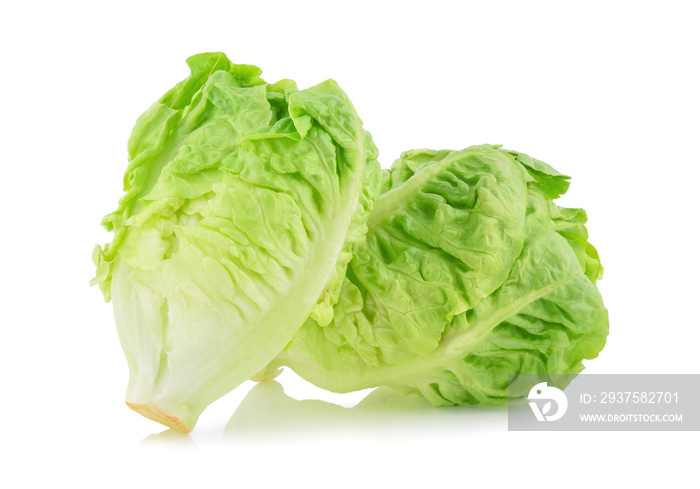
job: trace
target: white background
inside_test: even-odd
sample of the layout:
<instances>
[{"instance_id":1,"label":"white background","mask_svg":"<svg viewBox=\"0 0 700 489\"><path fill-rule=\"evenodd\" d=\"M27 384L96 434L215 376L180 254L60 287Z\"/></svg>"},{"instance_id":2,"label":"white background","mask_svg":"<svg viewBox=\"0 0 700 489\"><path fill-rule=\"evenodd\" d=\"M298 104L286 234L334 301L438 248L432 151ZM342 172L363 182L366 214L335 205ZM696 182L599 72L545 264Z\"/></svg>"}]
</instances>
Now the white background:
<instances>
[{"instance_id":1,"label":"white background","mask_svg":"<svg viewBox=\"0 0 700 489\"><path fill-rule=\"evenodd\" d=\"M184 58L202 51L224 51L234 62L258 64L269 82L289 77L305 88L332 76L348 93L380 149L382 165L389 166L401 151L420 147L457 149L480 143L502 144L546 161L574 179L562 204L587 208L592 242L598 247L607 272L599 286L610 312L610 337L604 352L587 366L593 373L700 373L698 226L700 167L699 17L695 2L331 2L197 2L26 2L0 10L0 197L3 224L0 229L2 420L3 462L0 477L2 487L37 487L64 482L73 487L176 487L301 485L398 487L489 486L546 487L560 482L577 486L671 486L686 475L697 483L698 432L507 433L505 410L452 409L378 415L369 419L283 397L273 386L255 391L240 405L253 383L246 384L208 408L191 437L174 436L134 413L123 404L127 373L110 312L98 289L87 287L94 271L90 258L93 246L112 239L99 225L101 217L116 207L126 162L126 141L137 116L188 72ZM366 394L332 395L309 386L289 373L279 379L290 397L326 399L349 407Z\"/></svg>"}]
</instances>

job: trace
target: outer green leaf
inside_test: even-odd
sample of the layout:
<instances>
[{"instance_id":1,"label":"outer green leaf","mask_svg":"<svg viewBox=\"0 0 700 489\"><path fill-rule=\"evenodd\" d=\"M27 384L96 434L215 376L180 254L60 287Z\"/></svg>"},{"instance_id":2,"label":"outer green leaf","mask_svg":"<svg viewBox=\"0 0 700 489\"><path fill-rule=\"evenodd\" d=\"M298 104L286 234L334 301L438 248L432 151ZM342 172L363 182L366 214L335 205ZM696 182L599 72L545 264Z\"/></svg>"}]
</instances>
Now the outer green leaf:
<instances>
[{"instance_id":1,"label":"outer green leaf","mask_svg":"<svg viewBox=\"0 0 700 489\"><path fill-rule=\"evenodd\" d=\"M513 151L506 151L525 167L535 180L539 183L539 187L549 199L555 199L566 193L569 187L569 176L560 173L545 162L532 158L526 154Z\"/></svg>"}]
</instances>

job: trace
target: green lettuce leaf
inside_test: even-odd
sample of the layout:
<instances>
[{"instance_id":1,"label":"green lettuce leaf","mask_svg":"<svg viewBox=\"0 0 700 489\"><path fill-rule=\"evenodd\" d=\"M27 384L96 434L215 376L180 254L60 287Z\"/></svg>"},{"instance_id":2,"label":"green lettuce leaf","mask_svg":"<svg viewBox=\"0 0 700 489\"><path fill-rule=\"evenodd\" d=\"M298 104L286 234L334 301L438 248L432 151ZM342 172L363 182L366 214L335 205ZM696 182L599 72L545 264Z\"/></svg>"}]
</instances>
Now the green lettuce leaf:
<instances>
[{"instance_id":1,"label":"green lettuce leaf","mask_svg":"<svg viewBox=\"0 0 700 489\"><path fill-rule=\"evenodd\" d=\"M105 218L102 224L116 235L111 243L94 251L97 274L92 284L99 284L107 300L112 299L119 337L129 365L130 377L126 398L128 406L146 416L183 432L191 430L205 407L263 368L286 345L309 315L326 316L352 255L349 250L364 241L366 222L381 181L376 149L345 93L331 80L301 91L289 79L267 85L258 67L233 64L220 52L189 57L190 76L170 90L138 119L128 144L130 162L124 180L125 193L116 211Z\"/></svg>"},{"instance_id":2,"label":"green lettuce leaf","mask_svg":"<svg viewBox=\"0 0 700 489\"><path fill-rule=\"evenodd\" d=\"M551 200L568 188L568 180L546 164L517 153L482 145L459 152L425 151L404 153L389 173L389 189L375 201L366 242L356 247L331 324L325 325L307 319L290 350L280 353L273 366L288 366L314 384L330 390L344 392L381 385L420 393L434 405L485 403L498 404L508 400L510 374L575 374L583 370L582 360L596 357L605 344L608 328L607 313L594 282L603 274L596 250L587 241L584 211L557 207Z\"/></svg>"}]
</instances>

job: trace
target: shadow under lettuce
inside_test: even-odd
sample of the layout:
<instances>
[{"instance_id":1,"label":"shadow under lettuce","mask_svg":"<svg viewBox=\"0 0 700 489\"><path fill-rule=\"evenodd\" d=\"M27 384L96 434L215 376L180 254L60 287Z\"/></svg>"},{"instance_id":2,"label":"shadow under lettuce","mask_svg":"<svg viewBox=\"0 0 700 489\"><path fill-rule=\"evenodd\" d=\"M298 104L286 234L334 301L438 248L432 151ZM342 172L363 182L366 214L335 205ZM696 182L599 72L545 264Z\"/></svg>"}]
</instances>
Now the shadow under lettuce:
<instances>
[{"instance_id":1,"label":"shadow under lettuce","mask_svg":"<svg viewBox=\"0 0 700 489\"><path fill-rule=\"evenodd\" d=\"M196 449L196 444L193 438L188 434L183 434L171 429L167 429L167 430L149 435L142 440L139 444L140 448L164 447L182 449Z\"/></svg>"},{"instance_id":2,"label":"shadow under lettuce","mask_svg":"<svg viewBox=\"0 0 700 489\"><path fill-rule=\"evenodd\" d=\"M377 388L355 406L349 408L319 400L297 400L285 394L282 385L273 379L256 384L242 401L228 422L224 434L224 442L234 443L243 439L297 436L301 434L305 437L338 434L357 436L380 436L387 435L393 437L423 435L453 435L463 436L470 433L488 431L505 431L507 427L507 407L464 406L460 407L434 407L418 394L403 395L387 387Z\"/></svg>"}]
</instances>

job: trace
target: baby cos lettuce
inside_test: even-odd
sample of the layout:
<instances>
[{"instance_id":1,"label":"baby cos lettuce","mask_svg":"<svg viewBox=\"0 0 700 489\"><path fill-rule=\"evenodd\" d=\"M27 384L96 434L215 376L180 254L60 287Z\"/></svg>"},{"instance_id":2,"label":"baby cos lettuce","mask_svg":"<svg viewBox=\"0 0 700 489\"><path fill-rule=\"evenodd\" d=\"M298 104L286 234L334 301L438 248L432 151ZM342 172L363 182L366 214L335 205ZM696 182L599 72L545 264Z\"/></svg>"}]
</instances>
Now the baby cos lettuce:
<instances>
[{"instance_id":1,"label":"baby cos lettuce","mask_svg":"<svg viewBox=\"0 0 700 489\"><path fill-rule=\"evenodd\" d=\"M196 55L187 60L192 74L168 92L138 119L128 144L130 163L124 179L125 192L117 211L107 216L102 223L116 234L112 243L95 250L96 278L107 300L112 300L119 337L129 365L130 377L126 400L131 409L180 431L189 432L206 406L260 370L284 348L310 313L323 318L333 311L327 299L344 275L352 245L363 240L368 213L379 188L380 177L375 147L345 93L331 80L301 91L289 79L270 85L261 79L258 67L232 64L222 53Z\"/></svg>"},{"instance_id":2,"label":"baby cos lettuce","mask_svg":"<svg viewBox=\"0 0 700 489\"><path fill-rule=\"evenodd\" d=\"M302 91L289 79L268 85L254 66L233 64L220 52L188 58L191 74L139 117L128 144L130 163L124 179L125 194L117 210L102 221L115 234L112 243L94 251L97 275L93 281L113 304L118 333L130 370L126 404L141 414L182 432L190 432L205 407L250 377L267 378L286 365L318 386L341 392L382 385L420 393L434 404L498 404L508 400L509 374L575 374L604 347L608 329L608 316L594 282L603 275L597 252L588 240L584 210L561 208L552 202L568 189L569 177L526 155L486 145L458 151L417 150L404 153L390 170L380 171L376 148L344 92L331 80Z\"/></svg>"},{"instance_id":3,"label":"baby cos lettuce","mask_svg":"<svg viewBox=\"0 0 700 489\"><path fill-rule=\"evenodd\" d=\"M582 360L596 357L604 345L608 330L608 316L594 282L603 275L596 250L587 241L584 210L560 208L551 202L568 188L568 178L544 163L522 154L502 151L492 146L479 146L460 151L413 151L405 153L387 173L383 194L376 201L366 241L356 247L331 321L306 320L289 351L282 352L267 370L285 365L318 386L341 393L385 384L403 391L417 391L435 405L499 404L508 400L509 374L576 374L583 369Z\"/></svg>"}]
</instances>

